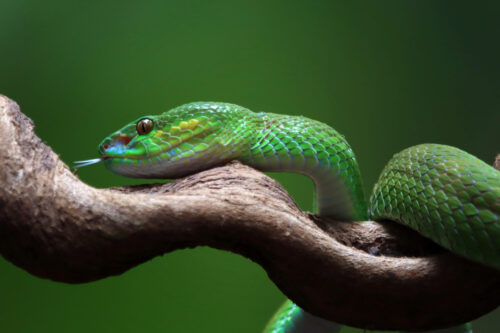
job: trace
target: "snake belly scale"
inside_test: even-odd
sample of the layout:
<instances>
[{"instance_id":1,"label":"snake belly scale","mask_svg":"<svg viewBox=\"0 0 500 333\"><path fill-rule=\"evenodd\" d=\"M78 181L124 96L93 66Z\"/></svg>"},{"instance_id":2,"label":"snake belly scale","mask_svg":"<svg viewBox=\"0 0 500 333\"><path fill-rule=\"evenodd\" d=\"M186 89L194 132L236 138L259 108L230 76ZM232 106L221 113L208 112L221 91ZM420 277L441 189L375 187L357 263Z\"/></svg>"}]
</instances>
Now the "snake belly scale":
<instances>
[{"instance_id":1,"label":"snake belly scale","mask_svg":"<svg viewBox=\"0 0 500 333\"><path fill-rule=\"evenodd\" d=\"M360 172L354 153L343 136L326 124L303 117L260 112L256 113L235 104L211 102L196 102L183 105L158 115L143 116L113 133L102 141L98 148L101 158L78 162L83 166L102 161L109 170L120 175L139 178L176 178L236 159L262 171L280 171L297 172L309 176L315 185L317 207L319 215L345 221L361 221L369 219L389 219L410 227L453 253L500 270L500 171L458 148L434 144L423 144L409 148L394 156L384 169L372 193L369 208L365 200ZM341 326L307 313L288 300L280 309L265 329L266 332L337 332ZM471 332L465 324L455 332Z\"/></svg>"}]
</instances>

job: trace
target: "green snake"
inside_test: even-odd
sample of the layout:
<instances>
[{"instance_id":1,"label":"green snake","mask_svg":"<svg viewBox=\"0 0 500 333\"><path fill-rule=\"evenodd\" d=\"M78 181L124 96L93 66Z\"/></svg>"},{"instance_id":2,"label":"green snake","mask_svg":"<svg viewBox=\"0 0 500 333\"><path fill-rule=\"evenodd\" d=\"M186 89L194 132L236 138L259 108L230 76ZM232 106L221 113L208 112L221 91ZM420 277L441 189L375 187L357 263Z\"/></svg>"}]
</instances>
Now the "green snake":
<instances>
[{"instance_id":1,"label":"green snake","mask_svg":"<svg viewBox=\"0 0 500 333\"><path fill-rule=\"evenodd\" d=\"M374 189L368 205L365 199L359 168L353 151L342 135L326 124L304 117L260 112L256 113L235 104L211 102L194 102L177 107L160 115L143 116L106 137L97 148L101 158L76 162L79 167L102 161L109 170L120 175L139 178L177 178L234 160L238 160L259 170L296 172L309 176L315 184L317 209L320 215L343 221L358 221L388 219L404 224L456 254L496 269L500 269L500 172L472 155L453 147L435 144L422 144L407 149L395 155L385 167ZM307 313L288 300L280 309L265 329L265 332L337 332L341 326ZM471 332L468 325L463 325L452 332Z\"/></svg>"}]
</instances>

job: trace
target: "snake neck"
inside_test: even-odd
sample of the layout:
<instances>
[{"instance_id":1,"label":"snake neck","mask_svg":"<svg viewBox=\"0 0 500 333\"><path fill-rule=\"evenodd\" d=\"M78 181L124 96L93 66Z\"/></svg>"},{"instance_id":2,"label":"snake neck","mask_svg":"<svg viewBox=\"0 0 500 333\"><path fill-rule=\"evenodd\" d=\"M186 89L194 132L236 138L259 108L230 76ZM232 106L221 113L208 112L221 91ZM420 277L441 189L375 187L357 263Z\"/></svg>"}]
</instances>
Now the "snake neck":
<instances>
[{"instance_id":1,"label":"snake neck","mask_svg":"<svg viewBox=\"0 0 500 333\"><path fill-rule=\"evenodd\" d=\"M330 127L322 123L303 117L282 115L269 113L257 113L261 123L252 141L243 153L241 158L242 162L264 171L280 171L301 173L311 178L315 186L317 208L319 215L345 221L360 220L367 220L367 208L362 186L360 171L354 153L342 135Z\"/></svg>"}]
</instances>

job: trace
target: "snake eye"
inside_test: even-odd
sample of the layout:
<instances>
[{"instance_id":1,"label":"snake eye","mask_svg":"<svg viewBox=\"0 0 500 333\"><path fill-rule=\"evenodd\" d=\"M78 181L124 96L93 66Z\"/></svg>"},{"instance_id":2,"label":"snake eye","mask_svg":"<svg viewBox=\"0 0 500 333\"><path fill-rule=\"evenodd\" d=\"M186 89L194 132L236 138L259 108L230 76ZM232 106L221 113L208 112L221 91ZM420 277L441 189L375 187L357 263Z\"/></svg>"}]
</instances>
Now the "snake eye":
<instances>
[{"instance_id":1,"label":"snake eye","mask_svg":"<svg viewBox=\"0 0 500 333\"><path fill-rule=\"evenodd\" d=\"M138 134L141 135L145 135L149 133L153 130L154 126L154 123L152 119L147 118L143 118L137 122L136 129Z\"/></svg>"}]
</instances>

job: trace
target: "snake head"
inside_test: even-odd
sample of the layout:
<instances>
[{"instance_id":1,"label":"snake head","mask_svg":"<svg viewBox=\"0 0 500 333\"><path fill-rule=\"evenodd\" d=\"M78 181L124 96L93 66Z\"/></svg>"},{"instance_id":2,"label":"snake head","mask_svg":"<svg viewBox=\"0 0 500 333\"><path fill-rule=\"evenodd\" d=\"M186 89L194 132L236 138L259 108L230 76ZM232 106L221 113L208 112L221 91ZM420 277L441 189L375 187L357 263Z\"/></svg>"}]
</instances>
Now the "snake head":
<instances>
[{"instance_id":1,"label":"snake head","mask_svg":"<svg viewBox=\"0 0 500 333\"><path fill-rule=\"evenodd\" d=\"M222 146L230 144L232 137L225 131L234 128L234 113L242 108L231 104L223 103L198 102L183 105L157 116L147 116L141 117L105 138L98 147L98 151L106 167L115 173L125 176L143 178L175 178L207 168L213 165L228 161L235 152L234 146L222 150Z\"/></svg>"}]
</instances>

